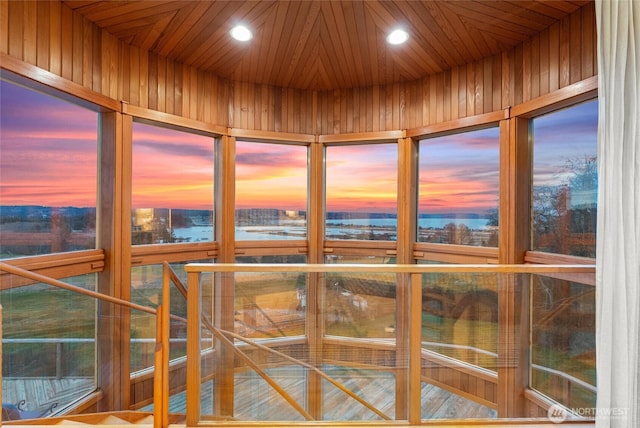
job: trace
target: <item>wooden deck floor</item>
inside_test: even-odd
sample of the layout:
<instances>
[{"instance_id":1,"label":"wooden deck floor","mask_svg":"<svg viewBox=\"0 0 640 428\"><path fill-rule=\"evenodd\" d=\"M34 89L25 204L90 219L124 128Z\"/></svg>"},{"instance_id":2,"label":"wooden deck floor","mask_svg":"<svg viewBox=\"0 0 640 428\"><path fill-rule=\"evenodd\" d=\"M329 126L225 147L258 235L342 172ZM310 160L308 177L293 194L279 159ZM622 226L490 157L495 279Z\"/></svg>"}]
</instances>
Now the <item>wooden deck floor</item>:
<instances>
[{"instance_id":1,"label":"wooden deck floor","mask_svg":"<svg viewBox=\"0 0 640 428\"><path fill-rule=\"evenodd\" d=\"M93 389L92 379L3 379L3 401L13 403L25 400L24 409L33 415L41 413L57 402L57 410ZM247 421L304 421L303 417L257 374L248 371L236 373L235 390L235 419ZM392 373L376 370L326 368L326 373L391 418L395 418L395 382ZM496 419L495 410L432 385L422 383L422 418L427 419ZM324 421L367 421L382 420L379 416L323 379ZM295 399L305 405L305 371L298 367L282 367L268 370L269 375L275 380ZM202 385L201 398L202 417L213 416L214 389L212 380ZM181 414L186 413L186 394L182 392L170 397L170 413ZM149 406L143 410L152 410Z\"/></svg>"},{"instance_id":2,"label":"wooden deck floor","mask_svg":"<svg viewBox=\"0 0 640 428\"><path fill-rule=\"evenodd\" d=\"M236 373L234 405L235 403L235 419L249 421L301 421L305 419L261 378L253 372ZM376 370L348 369L326 369L326 373L391 418L395 418L395 382L392 373ZM498 417L495 410L432 385L423 383L422 388L422 418L427 419L492 419ZM323 381L324 421L366 421L381 420L381 418L327 381ZM303 369L288 367L268 370L268 374L288 393L300 403L305 404L305 373ZM213 382L208 382L202 385L201 394L201 409L203 417L213 416ZM186 397L183 392L170 397L170 413L184 413L186 409Z\"/></svg>"},{"instance_id":3,"label":"wooden deck floor","mask_svg":"<svg viewBox=\"0 0 640 428\"><path fill-rule=\"evenodd\" d=\"M45 412L53 406L54 413L77 399L89 393L95 389L93 378L66 378L62 379L48 378L39 379L27 378L2 378L2 402L16 404L23 400L25 401L21 408L31 415L39 415Z\"/></svg>"}]
</instances>

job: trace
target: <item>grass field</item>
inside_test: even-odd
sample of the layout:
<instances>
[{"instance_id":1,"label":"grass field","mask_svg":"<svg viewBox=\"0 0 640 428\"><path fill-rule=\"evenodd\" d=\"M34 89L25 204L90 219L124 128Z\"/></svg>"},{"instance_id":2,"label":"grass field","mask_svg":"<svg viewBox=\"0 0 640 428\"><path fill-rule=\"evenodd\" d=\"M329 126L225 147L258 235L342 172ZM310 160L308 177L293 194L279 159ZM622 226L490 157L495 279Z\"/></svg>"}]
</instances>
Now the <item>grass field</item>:
<instances>
[{"instance_id":1,"label":"grass field","mask_svg":"<svg viewBox=\"0 0 640 428\"><path fill-rule=\"evenodd\" d=\"M72 338L94 339L96 334L96 303L95 299L71 292L40 284L0 291L0 303L3 307L3 339L39 339ZM3 375L8 377L15 376L55 376L57 346L62 346L63 358L63 374L71 376L93 376L95 369L95 345L91 343L67 343L60 345L53 343L38 343L3 343ZM94 289L95 278L92 274L83 277L69 278L67 282L86 288Z\"/></svg>"}]
</instances>

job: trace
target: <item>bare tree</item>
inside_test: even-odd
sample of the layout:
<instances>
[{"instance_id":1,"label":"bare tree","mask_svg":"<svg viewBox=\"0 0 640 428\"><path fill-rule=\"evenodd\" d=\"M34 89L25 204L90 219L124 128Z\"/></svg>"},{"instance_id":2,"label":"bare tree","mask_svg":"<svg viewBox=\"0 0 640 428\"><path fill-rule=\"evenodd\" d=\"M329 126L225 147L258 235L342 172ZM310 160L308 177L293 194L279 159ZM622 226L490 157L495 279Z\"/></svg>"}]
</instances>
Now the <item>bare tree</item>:
<instances>
[{"instance_id":1,"label":"bare tree","mask_svg":"<svg viewBox=\"0 0 640 428\"><path fill-rule=\"evenodd\" d=\"M568 172L558 185L539 186L533 189L533 233L534 249L551 252L589 257L595 257L595 234L596 206L595 197L597 190L597 161L595 156L586 156L582 158L570 159L565 162L564 170Z\"/></svg>"}]
</instances>

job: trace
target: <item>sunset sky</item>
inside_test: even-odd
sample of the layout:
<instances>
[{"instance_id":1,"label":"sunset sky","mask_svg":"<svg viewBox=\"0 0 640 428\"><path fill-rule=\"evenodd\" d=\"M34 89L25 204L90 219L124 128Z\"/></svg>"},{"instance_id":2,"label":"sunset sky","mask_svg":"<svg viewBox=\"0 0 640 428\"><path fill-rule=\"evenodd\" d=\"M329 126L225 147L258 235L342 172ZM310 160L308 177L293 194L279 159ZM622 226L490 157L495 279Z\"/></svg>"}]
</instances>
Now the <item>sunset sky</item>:
<instances>
[{"instance_id":1,"label":"sunset sky","mask_svg":"<svg viewBox=\"0 0 640 428\"><path fill-rule=\"evenodd\" d=\"M0 205L95 206L97 153L98 113L3 81L0 86ZM214 140L208 137L136 123L133 136L133 208L161 208L211 209L213 202ZM497 206L498 166L498 129L492 128L458 135L421 140L420 145L419 204L421 213L483 213ZM397 144L374 144L359 146L329 146L326 152L327 181L326 203L327 211L396 212L397 180ZM293 145L238 142L236 152L236 208L273 208L295 210L307 210L307 147ZM594 101L536 119L533 128L536 141L535 168L538 183L558 181L562 178L562 167L568 160L595 154L597 105Z\"/></svg>"},{"instance_id":2,"label":"sunset sky","mask_svg":"<svg viewBox=\"0 0 640 428\"><path fill-rule=\"evenodd\" d=\"M307 147L281 144L269 144L238 141L236 145L236 208L269 208L307 211Z\"/></svg>"},{"instance_id":3,"label":"sunset sky","mask_svg":"<svg viewBox=\"0 0 640 428\"><path fill-rule=\"evenodd\" d=\"M30 205L90 207L96 205L97 137L98 113L0 80L0 205Z\"/></svg>"},{"instance_id":4,"label":"sunset sky","mask_svg":"<svg viewBox=\"0 0 640 428\"><path fill-rule=\"evenodd\" d=\"M397 144L371 144L366 145L326 147L326 211L374 212L393 213L397 212Z\"/></svg>"},{"instance_id":5,"label":"sunset sky","mask_svg":"<svg viewBox=\"0 0 640 428\"><path fill-rule=\"evenodd\" d=\"M499 129L495 127L492 128L421 140L419 148L419 212L428 214L441 213L484 213L498 207L499 188Z\"/></svg>"},{"instance_id":6,"label":"sunset sky","mask_svg":"<svg viewBox=\"0 0 640 428\"><path fill-rule=\"evenodd\" d=\"M212 209L214 194L214 138L137 123L133 124L133 151L132 208L161 208Z\"/></svg>"},{"instance_id":7,"label":"sunset sky","mask_svg":"<svg viewBox=\"0 0 640 428\"><path fill-rule=\"evenodd\" d=\"M567 175L571 173L566 167L567 161L597 156L597 131L598 105L597 100L592 100L568 108L535 118L532 125L534 145L534 167L533 171L534 177L534 185L554 185L561 184Z\"/></svg>"}]
</instances>

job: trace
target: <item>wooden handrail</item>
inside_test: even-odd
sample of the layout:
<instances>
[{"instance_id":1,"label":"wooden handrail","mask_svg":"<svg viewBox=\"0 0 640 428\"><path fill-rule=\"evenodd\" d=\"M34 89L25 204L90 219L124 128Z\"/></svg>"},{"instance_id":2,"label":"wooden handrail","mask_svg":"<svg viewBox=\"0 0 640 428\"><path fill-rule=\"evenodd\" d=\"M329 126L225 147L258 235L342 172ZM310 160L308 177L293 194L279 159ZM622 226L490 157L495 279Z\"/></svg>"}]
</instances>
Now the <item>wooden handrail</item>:
<instances>
[{"instance_id":1,"label":"wooden handrail","mask_svg":"<svg viewBox=\"0 0 640 428\"><path fill-rule=\"evenodd\" d=\"M545 265L523 264L455 264L421 265L413 264L279 264L221 263L191 263L184 266L186 272L200 273L227 272L288 272L311 273L340 273L344 272L365 273L491 273L516 274L580 273L585 274L595 273L595 265Z\"/></svg>"},{"instance_id":2,"label":"wooden handrail","mask_svg":"<svg viewBox=\"0 0 640 428\"><path fill-rule=\"evenodd\" d=\"M16 275L24 277L39 282L78 293L101 300L127 307L154 315L157 313L156 309L151 308L100 293L69 284L62 281L39 274L2 262L0 262L0 270Z\"/></svg>"}]
</instances>

